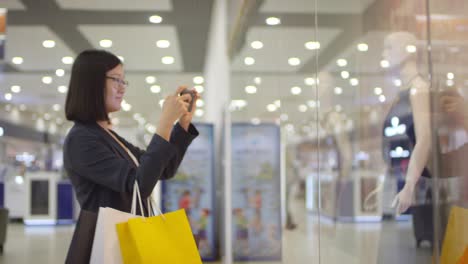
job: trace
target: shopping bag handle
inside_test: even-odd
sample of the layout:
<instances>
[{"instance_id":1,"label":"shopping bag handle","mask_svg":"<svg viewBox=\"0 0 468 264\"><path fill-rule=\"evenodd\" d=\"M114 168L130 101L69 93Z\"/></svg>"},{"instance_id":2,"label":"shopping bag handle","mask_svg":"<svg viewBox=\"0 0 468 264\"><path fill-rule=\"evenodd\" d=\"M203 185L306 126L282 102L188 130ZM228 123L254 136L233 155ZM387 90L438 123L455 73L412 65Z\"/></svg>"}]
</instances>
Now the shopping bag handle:
<instances>
[{"instance_id":1,"label":"shopping bag handle","mask_svg":"<svg viewBox=\"0 0 468 264\"><path fill-rule=\"evenodd\" d=\"M136 215L136 202L137 198L139 203L141 212L143 217L146 217L143 209L143 205L141 197L141 195L137 181L135 181L134 186L132 198L131 210L131 214ZM147 209L148 213L148 217L153 216L151 215L155 216L154 213L154 209L155 207L159 215L163 218L164 222L166 219L160 208L157 203L152 196L152 192L147 199L147 203L148 207Z\"/></svg>"}]
</instances>

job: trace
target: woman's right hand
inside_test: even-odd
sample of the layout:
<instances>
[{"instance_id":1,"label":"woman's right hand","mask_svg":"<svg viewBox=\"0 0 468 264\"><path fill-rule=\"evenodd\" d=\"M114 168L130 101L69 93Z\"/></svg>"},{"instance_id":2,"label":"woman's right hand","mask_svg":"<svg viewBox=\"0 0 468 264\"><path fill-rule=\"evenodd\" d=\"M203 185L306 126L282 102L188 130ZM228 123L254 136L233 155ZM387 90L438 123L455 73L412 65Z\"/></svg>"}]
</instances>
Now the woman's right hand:
<instances>
[{"instance_id":1,"label":"woman's right hand","mask_svg":"<svg viewBox=\"0 0 468 264\"><path fill-rule=\"evenodd\" d=\"M188 109L189 103L191 99L191 94L185 94L179 97L179 94L187 87L183 86L180 86L175 93L166 97L163 104L161 118L160 116L159 124L157 128L157 133L168 141L171 133L172 128L175 122L183 115L188 113Z\"/></svg>"}]
</instances>

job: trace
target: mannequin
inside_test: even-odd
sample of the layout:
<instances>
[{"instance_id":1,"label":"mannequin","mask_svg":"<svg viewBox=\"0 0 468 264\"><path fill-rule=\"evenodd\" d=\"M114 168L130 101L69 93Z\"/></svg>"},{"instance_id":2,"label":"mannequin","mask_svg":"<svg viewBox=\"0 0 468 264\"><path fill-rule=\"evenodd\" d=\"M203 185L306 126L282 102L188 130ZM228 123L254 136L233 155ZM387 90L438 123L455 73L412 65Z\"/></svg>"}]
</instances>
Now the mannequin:
<instances>
[{"instance_id":1,"label":"mannequin","mask_svg":"<svg viewBox=\"0 0 468 264\"><path fill-rule=\"evenodd\" d=\"M415 53L409 53L406 48L410 45L416 46L416 40L415 36L407 32L396 32L389 35L385 38L383 57L389 62L390 66L398 70L402 84L399 95L388 114L400 114L399 118L407 121L406 128L406 132L413 146L412 152L410 156L405 179L405 184L402 190L397 194L392 203L392 207L396 207L396 211L397 215L405 211L412 205L413 201L415 186L422 175L429 173L426 167L430 152L431 146L430 107L430 97L429 84L420 76L418 71ZM387 120L393 117L388 115ZM407 108L406 112L400 110Z\"/></svg>"}]
</instances>

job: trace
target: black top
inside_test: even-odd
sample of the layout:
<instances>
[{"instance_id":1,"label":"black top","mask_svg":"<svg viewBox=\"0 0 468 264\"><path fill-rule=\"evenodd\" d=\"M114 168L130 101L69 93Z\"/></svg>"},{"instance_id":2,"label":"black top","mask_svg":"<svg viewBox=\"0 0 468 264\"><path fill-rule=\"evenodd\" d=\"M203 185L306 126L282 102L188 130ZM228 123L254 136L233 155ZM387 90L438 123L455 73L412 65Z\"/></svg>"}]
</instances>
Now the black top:
<instances>
[{"instance_id":1,"label":"black top","mask_svg":"<svg viewBox=\"0 0 468 264\"><path fill-rule=\"evenodd\" d=\"M76 121L64 141L64 167L70 178L81 208L93 212L98 212L99 207L110 207L121 211L130 212L133 186L137 179L143 199L151 194L158 180L168 179L174 176L182 160L189 145L198 134L198 130L191 124L187 133L178 123L174 126L169 142L155 133L145 152L134 146L112 131L115 136L127 147L140 163L138 168L128 154L105 130L96 123L86 124Z\"/></svg>"},{"instance_id":2,"label":"black top","mask_svg":"<svg viewBox=\"0 0 468 264\"><path fill-rule=\"evenodd\" d=\"M383 143L382 150L384 159L391 168L401 167L400 166L402 160L407 160L411 157L391 157L390 152L398 147L402 147L404 150L408 150L410 155L411 155L417 140L416 137L414 125L414 119L410 96L410 89L405 89L399 93L390 110L388 113L384 122L383 133ZM390 128L391 129L395 128L392 123L392 118L398 118L398 126L403 125L406 127L403 133L398 133L394 134L390 131L386 133L386 129ZM430 174L427 168L423 169L422 176L426 177L430 177Z\"/></svg>"}]
</instances>

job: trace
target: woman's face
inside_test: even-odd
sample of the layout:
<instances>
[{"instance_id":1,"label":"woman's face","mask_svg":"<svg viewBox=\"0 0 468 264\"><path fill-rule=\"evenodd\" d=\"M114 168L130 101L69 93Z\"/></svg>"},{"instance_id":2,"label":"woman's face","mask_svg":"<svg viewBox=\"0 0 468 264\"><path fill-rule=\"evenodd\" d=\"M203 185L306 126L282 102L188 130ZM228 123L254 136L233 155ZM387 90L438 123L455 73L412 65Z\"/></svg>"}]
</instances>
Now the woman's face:
<instances>
[{"instance_id":1,"label":"woman's face","mask_svg":"<svg viewBox=\"0 0 468 264\"><path fill-rule=\"evenodd\" d=\"M122 100L126 90L124 69L121 63L114 68L106 73L106 78L105 101L105 105L107 113L115 112L120 110Z\"/></svg>"}]
</instances>

